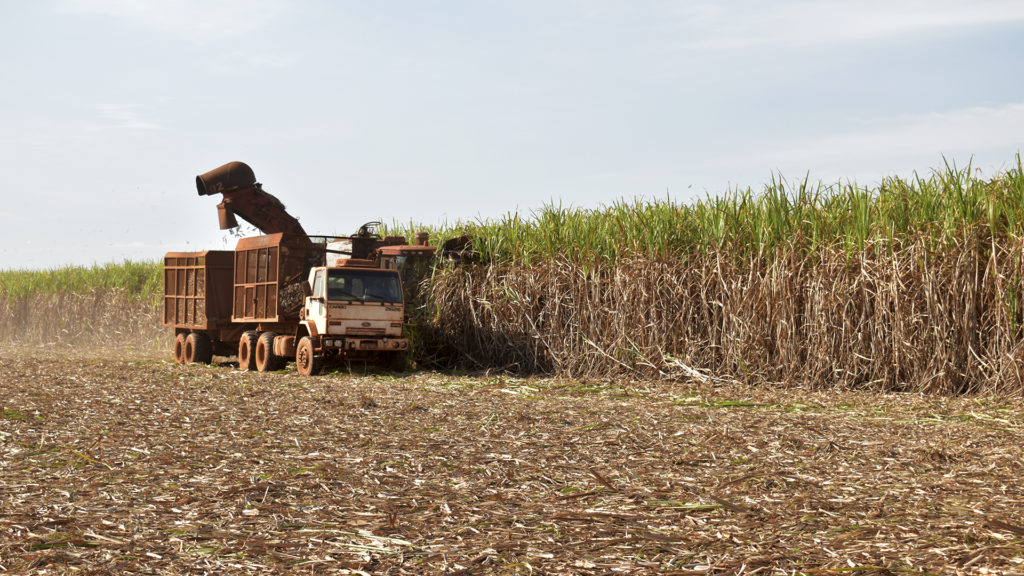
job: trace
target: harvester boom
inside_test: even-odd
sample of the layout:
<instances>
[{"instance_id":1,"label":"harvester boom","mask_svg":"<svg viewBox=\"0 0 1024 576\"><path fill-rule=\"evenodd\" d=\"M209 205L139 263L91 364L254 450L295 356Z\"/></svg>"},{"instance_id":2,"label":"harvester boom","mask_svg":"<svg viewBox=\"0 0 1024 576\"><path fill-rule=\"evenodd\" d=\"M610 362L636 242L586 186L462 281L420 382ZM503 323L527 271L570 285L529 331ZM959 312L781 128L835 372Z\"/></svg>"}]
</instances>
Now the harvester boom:
<instances>
[{"instance_id":1,"label":"harvester boom","mask_svg":"<svg viewBox=\"0 0 1024 576\"><path fill-rule=\"evenodd\" d=\"M200 196L222 193L223 201L217 205L220 229L224 230L237 227L238 223L235 216L239 216L266 234L283 233L309 237L298 220L289 214L282 203L274 196L263 190L250 167L244 163L235 161L224 165L196 177L196 185Z\"/></svg>"}]
</instances>

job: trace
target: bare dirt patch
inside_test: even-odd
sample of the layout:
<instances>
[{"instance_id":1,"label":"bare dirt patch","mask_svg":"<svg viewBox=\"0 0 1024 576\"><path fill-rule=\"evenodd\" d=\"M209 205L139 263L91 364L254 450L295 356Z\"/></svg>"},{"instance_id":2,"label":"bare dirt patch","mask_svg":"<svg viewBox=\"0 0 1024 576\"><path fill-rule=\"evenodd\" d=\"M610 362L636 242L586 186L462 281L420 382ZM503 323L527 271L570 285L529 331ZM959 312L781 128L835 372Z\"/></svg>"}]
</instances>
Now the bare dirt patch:
<instances>
[{"instance_id":1,"label":"bare dirt patch","mask_svg":"<svg viewBox=\"0 0 1024 576\"><path fill-rule=\"evenodd\" d=\"M865 573L1007 573L1024 571L1024 411L1017 400L865 394L832 394L666 383L536 380L417 373L401 377L337 373L306 379L294 373L242 374L229 365L183 367L157 360L138 362L102 358L48 359L29 352L0 351L0 572L181 572L452 574L457 573L680 574L828 572Z\"/></svg>"}]
</instances>

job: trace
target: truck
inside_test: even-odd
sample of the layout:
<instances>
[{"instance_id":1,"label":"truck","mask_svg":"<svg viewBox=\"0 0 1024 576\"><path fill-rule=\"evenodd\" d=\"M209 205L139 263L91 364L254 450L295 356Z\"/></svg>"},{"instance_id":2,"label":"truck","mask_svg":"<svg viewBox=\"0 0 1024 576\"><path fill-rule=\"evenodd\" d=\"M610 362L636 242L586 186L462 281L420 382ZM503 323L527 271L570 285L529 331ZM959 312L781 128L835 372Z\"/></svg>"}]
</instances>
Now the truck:
<instances>
[{"instance_id":1,"label":"truck","mask_svg":"<svg viewBox=\"0 0 1024 576\"><path fill-rule=\"evenodd\" d=\"M397 271L375 267L372 261L355 260L341 261L342 267L317 267L310 270L309 277L312 293L305 298L305 304L301 312L300 334L294 355L298 372L306 375L319 374L325 362L342 358L375 360L389 367L401 367L410 342L403 337L405 313L401 278ZM256 354L258 364L261 356L261 347L257 343Z\"/></svg>"},{"instance_id":2,"label":"truck","mask_svg":"<svg viewBox=\"0 0 1024 576\"><path fill-rule=\"evenodd\" d=\"M234 250L166 253L164 261L164 325L175 330L174 360L179 363L210 363L214 354L226 356L237 353L240 370L270 371L282 368L293 358L299 374L318 375L327 363L349 360L370 361L392 367L403 366L410 342L403 335L406 302L437 253L426 234L417 234L417 245L407 245L403 237L380 237L371 222L351 236L310 236L275 197L264 191L247 165L234 161L195 178L199 195L224 194L217 211L222 230L237 226L236 214L261 229L263 235L239 239Z\"/></svg>"}]
</instances>

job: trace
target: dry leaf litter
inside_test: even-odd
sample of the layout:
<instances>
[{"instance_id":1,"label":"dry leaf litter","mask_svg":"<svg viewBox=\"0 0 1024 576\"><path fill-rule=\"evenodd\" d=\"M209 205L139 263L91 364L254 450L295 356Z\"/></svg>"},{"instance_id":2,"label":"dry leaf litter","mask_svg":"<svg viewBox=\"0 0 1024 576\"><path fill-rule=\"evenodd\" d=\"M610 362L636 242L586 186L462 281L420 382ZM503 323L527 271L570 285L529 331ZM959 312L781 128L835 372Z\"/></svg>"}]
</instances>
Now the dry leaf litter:
<instances>
[{"instance_id":1,"label":"dry leaf litter","mask_svg":"<svg viewBox=\"0 0 1024 576\"><path fill-rule=\"evenodd\" d=\"M181 366L155 359L136 361L87 354L59 356L32 350L0 350L0 572L41 574L131 572L154 574L273 573L318 574L815 574L1024 574L1024 411L1019 400L776 390L723 383L521 379L429 373L394 375L339 371L308 379L289 371L265 374L241 373L231 364Z\"/></svg>"}]
</instances>

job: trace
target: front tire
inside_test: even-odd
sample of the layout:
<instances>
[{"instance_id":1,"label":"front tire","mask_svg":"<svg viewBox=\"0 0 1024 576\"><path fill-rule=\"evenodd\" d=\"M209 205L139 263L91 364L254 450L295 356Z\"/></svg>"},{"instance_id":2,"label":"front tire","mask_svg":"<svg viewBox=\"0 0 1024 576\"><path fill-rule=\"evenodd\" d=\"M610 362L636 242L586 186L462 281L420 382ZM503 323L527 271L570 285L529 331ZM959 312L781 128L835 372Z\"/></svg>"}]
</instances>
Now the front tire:
<instances>
[{"instance_id":1,"label":"front tire","mask_svg":"<svg viewBox=\"0 0 1024 576\"><path fill-rule=\"evenodd\" d=\"M298 343L296 350L296 367L298 372L305 376L313 376L321 373L323 366L323 357L316 354L311 339L307 336L303 336Z\"/></svg>"},{"instance_id":2,"label":"front tire","mask_svg":"<svg viewBox=\"0 0 1024 576\"><path fill-rule=\"evenodd\" d=\"M257 343L258 333L255 331L244 331L240 339L238 351L239 369L242 371L253 371L257 369L255 358L255 350Z\"/></svg>"}]
</instances>

